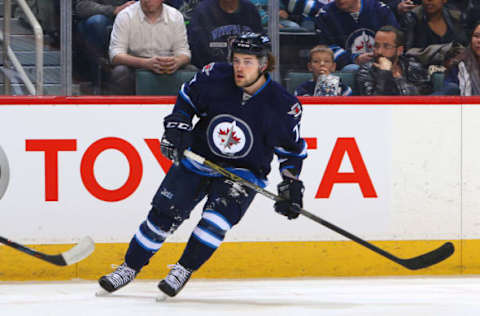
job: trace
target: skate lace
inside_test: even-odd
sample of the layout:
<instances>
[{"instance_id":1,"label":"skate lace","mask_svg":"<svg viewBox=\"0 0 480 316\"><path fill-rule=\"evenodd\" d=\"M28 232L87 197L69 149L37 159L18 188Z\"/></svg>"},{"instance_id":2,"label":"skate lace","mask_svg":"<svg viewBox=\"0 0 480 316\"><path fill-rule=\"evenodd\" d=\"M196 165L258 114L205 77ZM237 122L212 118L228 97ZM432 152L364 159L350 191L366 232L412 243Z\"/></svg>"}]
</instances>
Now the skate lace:
<instances>
[{"instance_id":1,"label":"skate lace","mask_svg":"<svg viewBox=\"0 0 480 316\"><path fill-rule=\"evenodd\" d=\"M136 275L136 271L127 266L126 263L121 264L123 265L117 266L116 270L106 276L116 289L117 288L129 282L134 279Z\"/></svg>"},{"instance_id":2,"label":"skate lace","mask_svg":"<svg viewBox=\"0 0 480 316\"><path fill-rule=\"evenodd\" d=\"M191 272L179 264L172 264L167 267L171 269L168 275L166 276L165 281L166 282L173 288L177 290L187 281L191 274Z\"/></svg>"}]
</instances>

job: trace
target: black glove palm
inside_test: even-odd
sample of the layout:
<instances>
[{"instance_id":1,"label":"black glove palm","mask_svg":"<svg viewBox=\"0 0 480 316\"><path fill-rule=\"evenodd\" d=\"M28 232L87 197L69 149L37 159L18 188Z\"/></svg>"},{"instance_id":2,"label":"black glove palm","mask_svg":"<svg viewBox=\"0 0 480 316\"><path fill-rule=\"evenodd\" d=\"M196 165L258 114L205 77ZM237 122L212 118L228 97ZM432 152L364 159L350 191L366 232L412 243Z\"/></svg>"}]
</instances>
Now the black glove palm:
<instances>
[{"instance_id":1,"label":"black glove palm","mask_svg":"<svg viewBox=\"0 0 480 316\"><path fill-rule=\"evenodd\" d=\"M164 156L173 161L177 163L183 157L183 153L190 145L190 132L192 128L191 124L187 118L181 114L173 113L164 118L164 123L165 131L161 141L161 151Z\"/></svg>"},{"instance_id":2,"label":"black glove palm","mask_svg":"<svg viewBox=\"0 0 480 316\"><path fill-rule=\"evenodd\" d=\"M289 219L294 219L298 217L300 208L302 208L303 204L303 198L304 186L302 181L291 178L285 177L283 181L277 185L278 195L284 200L275 202L274 207L275 211L285 216Z\"/></svg>"}]
</instances>

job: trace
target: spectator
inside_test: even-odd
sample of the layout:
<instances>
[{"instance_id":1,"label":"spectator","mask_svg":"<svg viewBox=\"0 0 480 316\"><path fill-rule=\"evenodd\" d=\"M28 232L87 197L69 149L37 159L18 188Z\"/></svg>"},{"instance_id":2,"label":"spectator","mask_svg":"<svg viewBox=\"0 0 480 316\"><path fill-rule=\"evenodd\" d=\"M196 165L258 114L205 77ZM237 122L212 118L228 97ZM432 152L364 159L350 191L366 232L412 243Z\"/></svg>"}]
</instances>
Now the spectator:
<instances>
[{"instance_id":1,"label":"spectator","mask_svg":"<svg viewBox=\"0 0 480 316\"><path fill-rule=\"evenodd\" d=\"M227 61L229 53L229 42L241 33L246 32L253 32L262 33L262 28L260 16L256 8L250 0L202 0L195 8L189 25L188 36L192 53L192 63L199 68L211 62L218 61Z\"/></svg>"},{"instance_id":2,"label":"spectator","mask_svg":"<svg viewBox=\"0 0 480 316\"><path fill-rule=\"evenodd\" d=\"M424 95L432 93L432 89L427 70L419 63L415 61L413 57L407 57L402 55L404 50L404 36L403 32L392 26L384 26L378 30L375 36L374 53L374 60L361 66L357 76L357 85L362 95Z\"/></svg>"},{"instance_id":3,"label":"spectator","mask_svg":"<svg viewBox=\"0 0 480 316\"><path fill-rule=\"evenodd\" d=\"M337 68L348 71L354 71L358 69L358 65L361 65L371 60L373 56L372 52L373 48L375 32L381 27L385 25L392 25L398 28L398 24L392 11L382 2L375 0L335 0L335 2L330 3L321 9L315 21L320 44L328 45L334 52Z\"/></svg>"},{"instance_id":4,"label":"spectator","mask_svg":"<svg viewBox=\"0 0 480 316\"><path fill-rule=\"evenodd\" d=\"M282 3L280 3L279 18L279 28L282 29L286 28L291 29L300 29L300 25L293 21L289 19L289 14ZM267 28L269 19L268 12L268 0L250 0L257 8L261 18L262 27Z\"/></svg>"},{"instance_id":5,"label":"spectator","mask_svg":"<svg viewBox=\"0 0 480 316\"><path fill-rule=\"evenodd\" d=\"M405 21L404 15L408 12L412 10L416 7L421 4L421 0L385 0L385 4L391 9L395 16L402 30L405 30L404 20Z\"/></svg>"},{"instance_id":6,"label":"spectator","mask_svg":"<svg viewBox=\"0 0 480 316\"><path fill-rule=\"evenodd\" d=\"M191 17L193 11L196 6L201 0L166 0L163 2L173 7L181 12L184 18L185 24L186 25L188 25L190 21Z\"/></svg>"},{"instance_id":7,"label":"spectator","mask_svg":"<svg viewBox=\"0 0 480 316\"><path fill-rule=\"evenodd\" d=\"M467 10L468 4L472 1L470 0L448 0L446 4L444 5L447 7L458 10L458 11L463 12L466 10ZM479 1L477 0L472 0L475 1ZM416 1L420 1L422 0L418 0Z\"/></svg>"},{"instance_id":8,"label":"spectator","mask_svg":"<svg viewBox=\"0 0 480 316\"><path fill-rule=\"evenodd\" d=\"M81 58L86 60L87 67L83 67L86 72L87 79L93 82L94 86L98 86L99 82L99 68L102 62L102 59L106 58L108 50L108 43L114 19L116 15L129 6L135 3L135 1L119 0L78 0L75 6L75 11L78 21L76 28L79 47L78 48Z\"/></svg>"},{"instance_id":9,"label":"spectator","mask_svg":"<svg viewBox=\"0 0 480 316\"><path fill-rule=\"evenodd\" d=\"M289 15L291 20L298 22L302 28L308 31L315 31L315 26L314 19L317 14L322 7L329 3L335 0L282 0L282 3Z\"/></svg>"},{"instance_id":10,"label":"spectator","mask_svg":"<svg viewBox=\"0 0 480 316\"><path fill-rule=\"evenodd\" d=\"M329 3L335 1L333 0L282 0L283 7L290 13L296 15L302 15L306 17L310 17L314 18L318 13L320 9Z\"/></svg>"},{"instance_id":11,"label":"spectator","mask_svg":"<svg viewBox=\"0 0 480 316\"><path fill-rule=\"evenodd\" d=\"M294 94L296 96L339 96L337 95L347 96L352 94L351 88L345 85L338 76L330 74L335 71L336 67L334 60L334 55L332 50L326 46L322 45L317 45L309 51L309 61L307 65L308 69L312 74L312 79L302 84L295 89Z\"/></svg>"},{"instance_id":12,"label":"spectator","mask_svg":"<svg viewBox=\"0 0 480 316\"><path fill-rule=\"evenodd\" d=\"M110 60L114 66L111 77L112 92L116 94L134 94L135 82L135 68L141 68L148 69L157 74L173 74L181 67L189 63L191 54L189 49L183 16L179 11L163 3L163 0L142 0L121 11L116 18L113 27L109 50Z\"/></svg>"},{"instance_id":13,"label":"spectator","mask_svg":"<svg viewBox=\"0 0 480 316\"><path fill-rule=\"evenodd\" d=\"M445 7L446 0L422 0L422 4L413 10L405 14L405 25L407 26L406 35L406 46L407 54L415 56L421 60L425 67L433 64L440 65L444 64L444 54L449 50L452 43L459 43L465 47L468 41L466 33L461 20L461 12Z\"/></svg>"},{"instance_id":14,"label":"spectator","mask_svg":"<svg viewBox=\"0 0 480 316\"><path fill-rule=\"evenodd\" d=\"M458 94L465 96L480 95L480 62L479 64L480 56L480 22L478 22L474 27L470 43L460 58L460 62L450 68L445 77L444 90L444 94Z\"/></svg>"},{"instance_id":15,"label":"spectator","mask_svg":"<svg viewBox=\"0 0 480 316\"><path fill-rule=\"evenodd\" d=\"M45 39L45 43L50 45L55 48L58 48L60 43L60 1L44 0L26 0L26 1L42 28L43 32L47 36ZM12 4L12 8L14 15L24 27L31 29L31 25L28 20L24 12L19 5L14 0Z\"/></svg>"}]
</instances>

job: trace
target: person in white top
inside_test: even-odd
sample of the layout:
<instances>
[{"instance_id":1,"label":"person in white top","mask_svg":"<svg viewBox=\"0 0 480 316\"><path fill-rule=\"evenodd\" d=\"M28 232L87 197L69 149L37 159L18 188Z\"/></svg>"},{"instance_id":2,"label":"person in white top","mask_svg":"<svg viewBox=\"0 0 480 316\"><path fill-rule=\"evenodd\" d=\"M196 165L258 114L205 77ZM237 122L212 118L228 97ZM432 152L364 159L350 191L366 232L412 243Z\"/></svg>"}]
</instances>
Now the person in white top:
<instances>
[{"instance_id":1,"label":"person in white top","mask_svg":"<svg viewBox=\"0 0 480 316\"><path fill-rule=\"evenodd\" d=\"M157 74L172 74L180 68L190 62L191 54L188 43L186 29L183 16L178 10L163 3L163 0L142 0L121 11L117 16L114 23L109 46L109 57L113 67L110 81L112 94L135 94L135 69L140 68L148 69Z\"/></svg>"}]
</instances>

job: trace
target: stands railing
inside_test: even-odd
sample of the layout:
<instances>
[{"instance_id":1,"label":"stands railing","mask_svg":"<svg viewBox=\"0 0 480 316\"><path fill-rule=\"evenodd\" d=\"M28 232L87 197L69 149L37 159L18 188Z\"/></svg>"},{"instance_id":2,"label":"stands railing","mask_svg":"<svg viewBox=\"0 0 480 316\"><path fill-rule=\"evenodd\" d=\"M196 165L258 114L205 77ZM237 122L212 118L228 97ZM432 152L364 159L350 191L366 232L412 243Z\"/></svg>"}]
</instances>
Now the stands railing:
<instances>
[{"instance_id":1,"label":"stands railing","mask_svg":"<svg viewBox=\"0 0 480 316\"><path fill-rule=\"evenodd\" d=\"M60 1L60 41L61 45L60 49L61 71L61 75L62 91L63 95L70 96L72 95L72 23L72 1Z\"/></svg>"},{"instance_id":2,"label":"stands railing","mask_svg":"<svg viewBox=\"0 0 480 316\"><path fill-rule=\"evenodd\" d=\"M4 0L4 8L3 43L3 59L4 64L2 69L4 74L4 94L9 96L11 88L11 82L10 78L14 78L13 74L9 71L9 61L10 59L18 74L18 75L25 85L30 94L35 95L43 95L43 31L41 26L28 5L25 0L16 0L20 7L24 12L33 29L35 41L35 49L36 57L35 61L36 73L36 87L34 87L31 81L25 72L23 67L16 57L16 56L10 46L10 32L11 10L11 0Z\"/></svg>"},{"instance_id":3,"label":"stands railing","mask_svg":"<svg viewBox=\"0 0 480 316\"><path fill-rule=\"evenodd\" d=\"M279 1L273 0L269 0L268 7L269 20L268 27L268 33L272 41L272 52L273 56L279 56L280 51L279 44L280 40L279 31ZM271 73L273 81L274 80L280 83L279 59L278 57L276 60L275 70Z\"/></svg>"}]
</instances>

